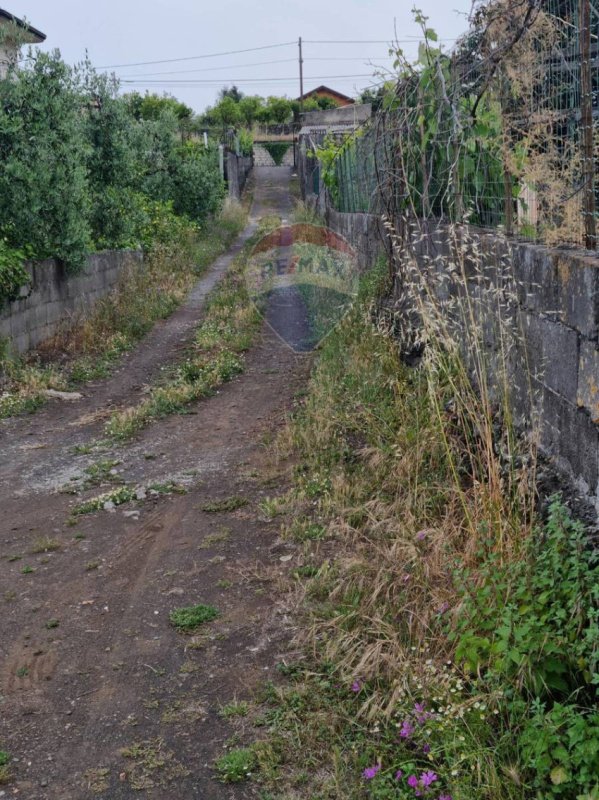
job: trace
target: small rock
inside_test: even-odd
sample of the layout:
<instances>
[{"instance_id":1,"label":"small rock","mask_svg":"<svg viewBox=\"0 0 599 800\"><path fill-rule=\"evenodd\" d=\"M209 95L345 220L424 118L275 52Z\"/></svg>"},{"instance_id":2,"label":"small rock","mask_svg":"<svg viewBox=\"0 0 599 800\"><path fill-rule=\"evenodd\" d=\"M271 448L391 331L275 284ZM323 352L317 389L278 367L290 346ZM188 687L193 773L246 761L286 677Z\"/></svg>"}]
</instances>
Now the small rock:
<instances>
[{"instance_id":1,"label":"small rock","mask_svg":"<svg viewBox=\"0 0 599 800\"><path fill-rule=\"evenodd\" d=\"M114 511L115 509L115 505L113 501L108 501L103 504L103 509L106 511Z\"/></svg>"},{"instance_id":2,"label":"small rock","mask_svg":"<svg viewBox=\"0 0 599 800\"><path fill-rule=\"evenodd\" d=\"M184 593L184 589L179 587L175 587L167 592L166 594L169 595L175 595L182 596Z\"/></svg>"},{"instance_id":3,"label":"small rock","mask_svg":"<svg viewBox=\"0 0 599 800\"><path fill-rule=\"evenodd\" d=\"M137 500L142 500L146 499L147 495L146 490L144 487L140 487L136 489L136 493L135 496Z\"/></svg>"},{"instance_id":4,"label":"small rock","mask_svg":"<svg viewBox=\"0 0 599 800\"><path fill-rule=\"evenodd\" d=\"M128 518L132 518L139 519L139 514L140 514L139 510L126 510L128 511L123 511L123 515Z\"/></svg>"},{"instance_id":5,"label":"small rock","mask_svg":"<svg viewBox=\"0 0 599 800\"><path fill-rule=\"evenodd\" d=\"M284 555L286 556L281 556L279 560L282 562L287 562L293 559L293 555Z\"/></svg>"},{"instance_id":6,"label":"small rock","mask_svg":"<svg viewBox=\"0 0 599 800\"><path fill-rule=\"evenodd\" d=\"M42 393L49 397L64 400L68 400L72 401L81 399L84 396L78 392L67 392L50 389L46 389Z\"/></svg>"}]
</instances>

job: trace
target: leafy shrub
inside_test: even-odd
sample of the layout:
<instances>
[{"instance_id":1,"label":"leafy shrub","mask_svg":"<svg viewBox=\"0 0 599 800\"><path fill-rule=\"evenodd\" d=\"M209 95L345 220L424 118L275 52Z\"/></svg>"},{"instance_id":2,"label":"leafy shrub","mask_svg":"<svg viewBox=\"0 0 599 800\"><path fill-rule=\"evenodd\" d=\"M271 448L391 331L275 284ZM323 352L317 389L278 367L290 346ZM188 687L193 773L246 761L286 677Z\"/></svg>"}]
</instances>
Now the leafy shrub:
<instances>
[{"instance_id":1,"label":"leafy shrub","mask_svg":"<svg viewBox=\"0 0 599 800\"><path fill-rule=\"evenodd\" d=\"M534 788L542 792L542 797L559 797L571 800L590 799L599 795L599 712L582 709L571 703L565 704L556 703L550 708L537 700L532 706L532 716L526 720L519 738L519 744L524 765L529 769Z\"/></svg>"},{"instance_id":2,"label":"leafy shrub","mask_svg":"<svg viewBox=\"0 0 599 800\"><path fill-rule=\"evenodd\" d=\"M506 687L506 711L521 761L530 781L542 797L585 798L599 789L599 715L595 706L599 681L599 562L596 552L591 551L583 525L574 520L558 498L554 498L543 530L527 543L526 557L505 567L490 558L485 562L480 585L473 591L464 591L463 604L454 637L457 643L456 656L472 671L484 671L490 684ZM470 580L470 576L461 575L464 587Z\"/></svg>"},{"instance_id":3,"label":"leafy shrub","mask_svg":"<svg viewBox=\"0 0 599 800\"><path fill-rule=\"evenodd\" d=\"M20 250L9 246L4 239L0 239L0 309L4 303L14 301L19 295L22 287L30 281L30 277L23 263L26 257L24 250Z\"/></svg>"},{"instance_id":4,"label":"leafy shrub","mask_svg":"<svg viewBox=\"0 0 599 800\"><path fill-rule=\"evenodd\" d=\"M220 175L218 153L218 149L212 145L207 148L197 142L189 141L175 149L171 156L172 190L173 207L177 214L188 216L192 220L200 221L217 212L220 207L225 194L223 181Z\"/></svg>"},{"instance_id":5,"label":"leafy shrub","mask_svg":"<svg viewBox=\"0 0 599 800\"><path fill-rule=\"evenodd\" d=\"M246 129L239 130L238 138L240 154L243 156L251 156L253 152L253 135L251 131Z\"/></svg>"},{"instance_id":6,"label":"leafy shrub","mask_svg":"<svg viewBox=\"0 0 599 800\"><path fill-rule=\"evenodd\" d=\"M572 519L563 505L554 497L544 531L528 543L528 557L504 567L490 558L483 568L482 586L465 596L457 631L457 657L475 670L485 667L494 674L514 679L533 695L566 696L581 687L599 684L599 561L596 554L588 553L583 526Z\"/></svg>"},{"instance_id":7,"label":"leafy shrub","mask_svg":"<svg viewBox=\"0 0 599 800\"><path fill-rule=\"evenodd\" d=\"M75 270L82 266L91 243L89 216L90 197L86 171L86 144L81 96L73 70L64 63L56 52L50 54L36 53L27 69L13 69L7 79L0 81L0 208L0 229L10 245L19 248L29 244L36 258L54 257L63 261L70 269Z\"/></svg>"},{"instance_id":8,"label":"leafy shrub","mask_svg":"<svg viewBox=\"0 0 599 800\"><path fill-rule=\"evenodd\" d=\"M95 196L91 217L91 222L96 246L100 249L118 249L137 248L144 240L144 233L146 236L145 244L150 245L147 236L150 223L147 212L148 201L144 196L128 188L111 185L106 187Z\"/></svg>"}]
</instances>

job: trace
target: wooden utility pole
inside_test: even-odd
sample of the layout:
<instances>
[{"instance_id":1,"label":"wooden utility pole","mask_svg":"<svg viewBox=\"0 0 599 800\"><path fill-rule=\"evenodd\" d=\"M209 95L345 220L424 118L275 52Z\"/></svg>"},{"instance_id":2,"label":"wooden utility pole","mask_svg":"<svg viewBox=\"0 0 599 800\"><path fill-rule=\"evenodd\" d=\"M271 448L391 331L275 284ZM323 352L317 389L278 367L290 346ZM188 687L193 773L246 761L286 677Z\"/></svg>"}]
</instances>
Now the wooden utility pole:
<instances>
[{"instance_id":1,"label":"wooden utility pole","mask_svg":"<svg viewBox=\"0 0 599 800\"><path fill-rule=\"evenodd\" d=\"M303 97L304 93L303 82L303 64L302 43L302 39L300 36L298 41L299 49L299 67L300 89L300 113L304 112L303 111Z\"/></svg>"},{"instance_id":2,"label":"wooden utility pole","mask_svg":"<svg viewBox=\"0 0 599 800\"><path fill-rule=\"evenodd\" d=\"M597 245L595 211L594 165L593 144L592 74L591 67L591 15L590 0L579 0L579 30L581 74L581 138L583 185L583 209L585 244L586 249L595 250Z\"/></svg>"}]
</instances>

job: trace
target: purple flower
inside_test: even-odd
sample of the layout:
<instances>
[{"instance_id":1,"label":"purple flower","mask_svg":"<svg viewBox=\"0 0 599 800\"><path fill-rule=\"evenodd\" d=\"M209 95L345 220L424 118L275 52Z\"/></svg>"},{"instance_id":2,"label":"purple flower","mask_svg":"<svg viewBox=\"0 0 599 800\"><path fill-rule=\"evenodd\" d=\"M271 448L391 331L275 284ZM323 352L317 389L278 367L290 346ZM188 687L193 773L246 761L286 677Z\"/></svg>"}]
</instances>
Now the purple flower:
<instances>
[{"instance_id":1,"label":"purple flower","mask_svg":"<svg viewBox=\"0 0 599 800\"><path fill-rule=\"evenodd\" d=\"M424 703L416 703L414 706L414 711L418 724L422 725L429 719L433 716L431 713L426 711Z\"/></svg>"},{"instance_id":2,"label":"purple flower","mask_svg":"<svg viewBox=\"0 0 599 800\"><path fill-rule=\"evenodd\" d=\"M362 772L363 777L367 780L374 778L381 768L380 763L375 765L367 768Z\"/></svg>"},{"instance_id":3,"label":"purple flower","mask_svg":"<svg viewBox=\"0 0 599 800\"><path fill-rule=\"evenodd\" d=\"M359 680L355 680L352 684L351 687L351 691L355 693L357 693L361 691L361 684Z\"/></svg>"},{"instance_id":4,"label":"purple flower","mask_svg":"<svg viewBox=\"0 0 599 800\"><path fill-rule=\"evenodd\" d=\"M452 796L448 794L443 794L439 796L438 800L453 800Z\"/></svg>"},{"instance_id":5,"label":"purple flower","mask_svg":"<svg viewBox=\"0 0 599 800\"><path fill-rule=\"evenodd\" d=\"M402 770L397 770L395 774L395 778L396 780L400 780L403 776L403 774Z\"/></svg>"},{"instance_id":6,"label":"purple flower","mask_svg":"<svg viewBox=\"0 0 599 800\"><path fill-rule=\"evenodd\" d=\"M416 789L417 788L419 784L418 779L415 775L410 775L407 780L407 784L412 788Z\"/></svg>"},{"instance_id":7,"label":"purple flower","mask_svg":"<svg viewBox=\"0 0 599 800\"><path fill-rule=\"evenodd\" d=\"M430 786L434 781L438 780L438 776L432 771L428 771L421 774L420 779L422 786L426 788Z\"/></svg>"},{"instance_id":8,"label":"purple flower","mask_svg":"<svg viewBox=\"0 0 599 800\"><path fill-rule=\"evenodd\" d=\"M402 578L403 582L406 583L410 580L410 576L411 577L409 573L405 573Z\"/></svg>"},{"instance_id":9,"label":"purple flower","mask_svg":"<svg viewBox=\"0 0 599 800\"><path fill-rule=\"evenodd\" d=\"M425 754L426 754L430 753L431 749L430 745L428 744L424 744L422 748L422 752Z\"/></svg>"},{"instance_id":10,"label":"purple flower","mask_svg":"<svg viewBox=\"0 0 599 800\"><path fill-rule=\"evenodd\" d=\"M416 538L418 541L422 541L426 536L428 532L425 528L416 534Z\"/></svg>"},{"instance_id":11,"label":"purple flower","mask_svg":"<svg viewBox=\"0 0 599 800\"><path fill-rule=\"evenodd\" d=\"M401 730L400 728L399 736L404 739L410 738L414 732L414 727L410 721L406 719L402 723Z\"/></svg>"},{"instance_id":12,"label":"purple flower","mask_svg":"<svg viewBox=\"0 0 599 800\"><path fill-rule=\"evenodd\" d=\"M437 609L437 613L440 615L444 614L447 610L449 610L450 606L448 602L445 602L441 604L441 606Z\"/></svg>"}]
</instances>

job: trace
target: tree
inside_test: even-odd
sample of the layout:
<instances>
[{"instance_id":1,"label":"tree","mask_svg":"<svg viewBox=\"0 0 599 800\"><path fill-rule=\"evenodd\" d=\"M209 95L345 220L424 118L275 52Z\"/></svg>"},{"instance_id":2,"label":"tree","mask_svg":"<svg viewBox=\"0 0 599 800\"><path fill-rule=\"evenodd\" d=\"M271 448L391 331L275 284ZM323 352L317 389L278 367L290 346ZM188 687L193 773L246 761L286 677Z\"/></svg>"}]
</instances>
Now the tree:
<instances>
[{"instance_id":1,"label":"tree","mask_svg":"<svg viewBox=\"0 0 599 800\"><path fill-rule=\"evenodd\" d=\"M225 98L230 98L236 103L240 102L244 96L242 92L234 85L230 87L224 87L220 90L219 94L219 98L222 102Z\"/></svg>"},{"instance_id":2,"label":"tree","mask_svg":"<svg viewBox=\"0 0 599 800\"><path fill-rule=\"evenodd\" d=\"M172 112L179 121L190 120L193 115L193 111L190 107L171 96L166 94L161 96L156 94L151 94L147 92L142 96L137 91L124 96L135 119L142 120L157 120L167 110Z\"/></svg>"},{"instance_id":3,"label":"tree","mask_svg":"<svg viewBox=\"0 0 599 800\"><path fill-rule=\"evenodd\" d=\"M328 110L337 108L340 105L339 102L334 99L329 97L324 96L322 97L318 97L316 100L318 107L322 110Z\"/></svg>"},{"instance_id":4,"label":"tree","mask_svg":"<svg viewBox=\"0 0 599 800\"><path fill-rule=\"evenodd\" d=\"M82 265L91 243L91 233L89 221L90 197L87 175L88 147L85 134L85 119L89 98L84 97L73 70L61 60L58 51L49 54L38 52L32 55L26 69L11 69L8 77L0 83L0 233L14 247L29 245L36 258L57 257L74 270Z\"/></svg>"},{"instance_id":5,"label":"tree","mask_svg":"<svg viewBox=\"0 0 599 800\"><path fill-rule=\"evenodd\" d=\"M262 98L258 96L244 96L238 104L240 113L244 123L249 127L251 127L257 119L259 110L262 108L263 104Z\"/></svg>"},{"instance_id":6,"label":"tree","mask_svg":"<svg viewBox=\"0 0 599 800\"><path fill-rule=\"evenodd\" d=\"M224 128L236 126L240 122L242 118L238 103L235 102L232 97L226 96L212 109L211 114L216 123L221 125Z\"/></svg>"},{"instance_id":7,"label":"tree","mask_svg":"<svg viewBox=\"0 0 599 800\"><path fill-rule=\"evenodd\" d=\"M292 115L292 107L291 102L288 98L271 96L267 101L267 108L269 112L270 119L274 122L279 124L283 124L289 121Z\"/></svg>"}]
</instances>

